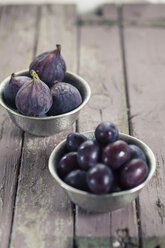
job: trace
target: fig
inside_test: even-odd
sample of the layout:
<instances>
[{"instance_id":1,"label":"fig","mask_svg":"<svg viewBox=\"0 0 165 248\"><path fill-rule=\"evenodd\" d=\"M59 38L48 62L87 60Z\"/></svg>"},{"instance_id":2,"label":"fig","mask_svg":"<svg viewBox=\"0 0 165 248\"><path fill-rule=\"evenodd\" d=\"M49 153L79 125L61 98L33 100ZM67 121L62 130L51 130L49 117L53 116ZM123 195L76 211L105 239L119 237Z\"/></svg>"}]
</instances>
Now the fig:
<instances>
[{"instance_id":1,"label":"fig","mask_svg":"<svg viewBox=\"0 0 165 248\"><path fill-rule=\"evenodd\" d=\"M48 115L57 115L65 113L70 111L74 109L79 106L82 102L82 98L77 88L72 85L65 82L54 82L54 85L50 88L53 99L53 103L48 113Z\"/></svg>"},{"instance_id":2,"label":"fig","mask_svg":"<svg viewBox=\"0 0 165 248\"><path fill-rule=\"evenodd\" d=\"M52 104L52 96L50 90L46 84L40 80L37 74L33 69L30 73L33 78L30 82L21 87L16 96L16 106L19 112L25 115L30 116L39 116L43 115L48 112Z\"/></svg>"},{"instance_id":3,"label":"fig","mask_svg":"<svg viewBox=\"0 0 165 248\"><path fill-rule=\"evenodd\" d=\"M63 81L66 71L66 65L64 60L62 56L61 55L61 45L56 45L57 48L54 50L42 53L33 60L30 65L30 70L34 69L33 70L38 74L39 78L43 81L50 87L51 87L53 81Z\"/></svg>"},{"instance_id":4,"label":"fig","mask_svg":"<svg viewBox=\"0 0 165 248\"><path fill-rule=\"evenodd\" d=\"M16 108L15 102L15 98L18 91L23 85L31 81L31 78L26 76L16 76L16 74L14 73L12 73L9 82L6 86L3 93L4 100L10 107L15 108Z\"/></svg>"}]
</instances>

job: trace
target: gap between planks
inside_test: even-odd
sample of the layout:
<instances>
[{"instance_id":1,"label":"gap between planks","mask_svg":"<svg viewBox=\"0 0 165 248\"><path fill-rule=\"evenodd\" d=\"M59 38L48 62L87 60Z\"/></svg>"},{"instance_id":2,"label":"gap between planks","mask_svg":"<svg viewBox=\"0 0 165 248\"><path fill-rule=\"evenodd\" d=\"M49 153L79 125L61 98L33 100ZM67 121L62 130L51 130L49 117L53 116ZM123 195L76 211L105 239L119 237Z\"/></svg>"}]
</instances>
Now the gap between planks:
<instances>
[{"instance_id":1,"label":"gap between planks","mask_svg":"<svg viewBox=\"0 0 165 248\"><path fill-rule=\"evenodd\" d=\"M119 18L118 22L120 27L120 36L121 46L122 56L122 60L124 75L125 88L127 103L128 113L128 117L129 133L132 134L131 122L130 118L131 114L130 112L129 95L128 88L127 83L128 85L127 78L127 74L125 57L124 46L124 40L123 29L122 8L119 8ZM37 41L38 34L38 28L37 28L39 24L40 18L40 11L40 7L38 7L38 12L39 14L36 16L38 16L36 24L36 32L34 46L34 50L33 52L35 57L37 48L38 40ZM79 131L79 125L77 120L76 123L75 131ZM77 74L79 71L79 55L76 57L78 57L77 70ZM80 47L80 39L78 38L78 42L77 42L79 45L77 49L79 53ZM141 216L140 215L139 213L138 204L136 204L137 208L137 217ZM75 207L73 204L72 210L73 208L73 213L75 213ZM73 217L75 223L75 214ZM79 31L78 32L78 37L80 36ZM23 149L23 141L22 143L22 147ZM22 150L21 151L21 157L22 155ZM139 230L139 235L140 233L140 228ZM19 171L18 174L19 176ZM79 28L77 29L79 30ZM21 158L20 159L21 161ZM16 190L17 192L17 189ZM75 234L75 231L74 232Z\"/></svg>"},{"instance_id":2,"label":"gap between planks","mask_svg":"<svg viewBox=\"0 0 165 248\"><path fill-rule=\"evenodd\" d=\"M48 46L51 45L51 38L54 39L54 37L58 37L58 36L66 40L66 36L64 35L64 38L60 32L61 29L57 28L57 31L55 36L54 34L52 38L51 34L48 41L48 39L44 40L45 36L45 31L41 32L38 33L38 36L40 36L39 43L37 40L38 45L33 49L36 49L37 53L41 53L44 49L48 49ZM62 18L64 15L64 10L68 16L70 12L70 14L74 14L73 13L74 8L70 8L65 7L64 9L64 5L58 5L58 7L57 9L52 7L53 9L57 11L58 14L61 14L58 12L62 12ZM47 20L47 12L51 11L51 16L53 19L53 12L51 8L50 7L52 6L43 5L42 10L42 15L46 16L44 18L44 20L42 17L42 25L44 25ZM15 236L13 235L15 237L12 237L12 244L15 244L17 236L16 234L17 234L18 229L16 224L15 224L14 228L16 229L15 232ZM15 215L16 223L19 225L20 224L18 218L18 212L17 211ZM71 62L73 62L73 57L71 61L70 59L70 65L73 71L75 71L74 67L72 66L75 65ZM73 22L74 16L72 20L71 18L71 24L70 22L68 30L71 30L69 29L72 25L73 28L74 24ZM26 134L25 139L28 139L29 135L27 135ZM31 243L30 239L29 241L28 239L28 244ZM68 59L69 57L71 58L70 54L68 54ZM70 29L72 30L68 32L72 32L73 29ZM60 19L58 17L58 19L60 23ZM71 238L72 240L73 238L73 234ZM44 47L46 44L47 48ZM62 24L63 22L65 20L62 20ZM52 45L54 44L52 41ZM58 238L57 236L56 234L56 238ZM75 34L73 30L73 33ZM51 239L50 242L52 242ZM67 26L66 24L66 26L65 29ZM73 39L75 42L74 38ZM56 43L57 45L57 40ZM77 44L72 44L75 45ZM35 55L35 50L34 53ZM18 192L19 194L19 189ZM18 211L18 206L17 209ZM63 33L65 34L65 32ZM72 40L71 38L70 40ZM45 44L44 42L45 40ZM19 198L18 196L17 198ZM40 28L41 30L41 27ZM71 33L70 34L71 36ZM37 141L37 138L36 139ZM20 184L21 186L21 183ZM17 222L18 220L18 223ZM25 235L26 237L26 234ZM58 240L57 241L58 243Z\"/></svg>"},{"instance_id":3,"label":"gap between planks","mask_svg":"<svg viewBox=\"0 0 165 248\"><path fill-rule=\"evenodd\" d=\"M96 24L96 26L100 26L100 23L102 26L103 22L105 24L102 20L99 20L99 24L98 21L94 21L96 20L92 17L94 16L90 17L92 18L92 23L90 19L89 23L87 18L87 21L82 20L84 21L81 24L82 27L83 25L83 24L87 26L91 27L92 24L93 28ZM102 111L100 110L100 119L101 121L106 117L102 115ZM113 23L118 24L120 20L119 18L119 14L118 17L118 18L116 22ZM110 232L109 234L112 238L112 230L110 230L111 234ZM110 226L111 224L112 226L112 219L110 222ZM110 214L110 218L111 220L112 213ZM128 124L128 119L129 119L127 115L127 122ZM123 58L122 59L122 67L123 65ZM126 93L127 92L129 91L125 91L125 95ZM126 104L127 106L128 108L128 103ZM126 89L126 85L125 83L125 87ZM111 226L110 227L110 229L112 229ZM80 128L82 129L81 125ZM124 244L124 242L121 243ZM130 245L130 244L131 243L127 244ZM120 24L119 27L120 29ZM121 45L120 43L120 45L119 48ZM124 80L125 82L125 77ZM124 56L120 56L122 57ZM121 37L120 38L121 40ZM122 49L121 50L122 52ZM127 98L128 100L128 97ZM87 243L86 244L87 246ZM89 243L88 244L89 246Z\"/></svg>"},{"instance_id":4,"label":"gap between planks","mask_svg":"<svg viewBox=\"0 0 165 248\"><path fill-rule=\"evenodd\" d=\"M120 39L122 62L123 67L124 81L126 97L127 111L128 125L129 135L133 135L133 131L131 117L131 110L129 93L128 82L127 70L126 63L125 47L124 30L123 10L123 6L119 6L121 7L118 7L118 21L119 25ZM138 236L139 248L141 248L143 247L142 242L142 232L141 221L140 210L139 197L135 199L136 213L136 217L138 229Z\"/></svg>"},{"instance_id":5,"label":"gap between planks","mask_svg":"<svg viewBox=\"0 0 165 248\"><path fill-rule=\"evenodd\" d=\"M9 118L7 114L6 110L2 110L1 117L2 124L1 131L1 145L3 144L1 151L2 172L1 176L5 173L3 178L6 186L2 188L3 198L2 200L3 204L0 210L0 216L2 212L2 219L0 227L0 233L2 238L1 242L1 246L4 248L9 246L10 238L12 230L12 226L14 215L15 208L15 203L19 178L21 155L23 147L23 137L22 131L15 126ZM26 27L26 33L24 23L20 22L20 19L23 15L24 6L20 6L20 12L16 15L16 11L14 11L14 7L4 6L0 8L1 12L0 22L1 36L1 47L0 52L3 59L1 62L1 79L11 73L11 71L18 71L23 63L25 66L27 58L32 58L32 54L29 48L32 41L26 44L26 38L30 36L28 30L31 24L33 25L33 21L30 19ZM22 57L23 49L25 54L25 58ZM35 13L36 7L34 7L32 12ZM21 29L24 35L20 35L20 31ZM27 16L27 13L24 14L25 20ZM22 44L18 46L18 40ZM15 52L17 55L17 61L15 58ZM25 48L21 45L25 43Z\"/></svg>"},{"instance_id":6,"label":"gap between planks","mask_svg":"<svg viewBox=\"0 0 165 248\"><path fill-rule=\"evenodd\" d=\"M77 65L76 72L79 76L80 64L80 32L79 17L77 17L77 27L76 25L77 29L76 28L77 36L77 48L76 46L77 52ZM72 203L71 206L72 210L73 222L73 248L79 248L77 247L76 236L76 217L77 209L76 204ZM79 120L77 119L75 123L74 131L77 132L79 132Z\"/></svg>"},{"instance_id":7,"label":"gap between planks","mask_svg":"<svg viewBox=\"0 0 165 248\"><path fill-rule=\"evenodd\" d=\"M164 227L163 223L164 213L164 195L162 194L163 190L164 174L164 163L163 154L161 150L160 144L163 144L164 140L161 134L164 132L163 117L163 93L164 85L163 81L164 77L163 65L164 57L164 49L162 41L164 38L164 30L159 28L152 27L132 27L125 25L124 33L126 42L125 47L126 50L127 66L129 81L129 86L132 114L137 117L132 119L133 128L134 135L141 135L148 143L152 148L157 158L157 167L155 175L152 180L143 192L139 195L141 210L141 225L143 234L142 239L142 245L145 247L164 247L165 242L164 235ZM146 20L150 19L156 21L161 18L165 18L164 12L165 8L165 5L157 5L153 6L149 5L144 8L140 4L136 9L126 5L123 12L124 18L126 21L131 19L136 20L138 15L139 20ZM153 109L152 105L152 101L155 105ZM149 132L152 128L153 132ZM134 14L136 10L137 15ZM159 200L161 203L159 206Z\"/></svg>"},{"instance_id":8,"label":"gap between planks","mask_svg":"<svg viewBox=\"0 0 165 248\"><path fill-rule=\"evenodd\" d=\"M10 248L11 240L12 233L13 229L14 216L15 212L16 200L18 187L19 181L20 170L21 166L23 151L24 141L24 137L25 133L23 130L22 134L22 138L21 151L20 155L19 162L16 174L16 180L15 191L13 193L14 202L13 203L13 210L12 214L11 223L9 235L9 239L8 248Z\"/></svg>"},{"instance_id":9,"label":"gap between planks","mask_svg":"<svg viewBox=\"0 0 165 248\"><path fill-rule=\"evenodd\" d=\"M9 235L9 239L8 248L10 248L11 243L11 239L13 230L13 226L15 214L15 209L17 196L19 181L20 172L22 160L24 144L25 134L24 130L22 133L22 137L21 152L20 156L18 169L17 172L17 179L15 188L14 197L13 209L11 222L11 226ZM38 5L37 10L36 20L35 29L34 42L33 53L32 60L36 55L36 54L38 43L39 26L41 15L41 7L39 6ZM0 19L1 17L1 10L0 12Z\"/></svg>"}]
</instances>

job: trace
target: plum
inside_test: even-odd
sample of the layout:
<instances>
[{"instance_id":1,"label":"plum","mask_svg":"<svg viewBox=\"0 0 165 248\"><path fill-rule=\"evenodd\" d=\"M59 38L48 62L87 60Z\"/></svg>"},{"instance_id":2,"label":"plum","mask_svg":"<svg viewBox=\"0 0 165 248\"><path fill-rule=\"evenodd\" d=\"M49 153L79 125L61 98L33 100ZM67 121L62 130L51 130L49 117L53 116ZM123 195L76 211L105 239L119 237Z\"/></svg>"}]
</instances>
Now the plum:
<instances>
[{"instance_id":1,"label":"plum","mask_svg":"<svg viewBox=\"0 0 165 248\"><path fill-rule=\"evenodd\" d=\"M75 151L75 152L77 151L79 146L85 141L87 140L87 137L82 134L75 132L74 133L70 133L67 137L66 144L67 149L72 152Z\"/></svg>"},{"instance_id":2,"label":"plum","mask_svg":"<svg viewBox=\"0 0 165 248\"><path fill-rule=\"evenodd\" d=\"M75 152L71 152L66 154L64 154L66 155L62 157L59 162L57 169L59 176L62 178L66 177L70 172L74 170L79 169L79 166L77 160L77 153Z\"/></svg>"},{"instance_id":3,"label":"plum","mask_svg":"<svg viewBox=\"0 0 165 248\"><path fill-rule=\"evenodd\" d=\"M117 140L119 135L119 133L118 129L113 123L106 121L105 121L101 123L96 127L95 132L95 136L98 142L104 146Z\"/></svg>"},{"instance_id":4,"label":"plum","mask_svg":"<svg viewBox=\"0 0 165 248\"><path fill-rule=\"evenodd\" d=\"M130 189L137 186L143 182L146 178L148 174L148 167L146 163L141 159L137 158L133 159L132 159L128 162L123 165L120 170L120 184L123 189Z\"/></svg>"},{"instance_id":5,"label":"plum","mask_svg":"<svg viewBox=\"0 0 165 248\"><path fill-rule=\"evenodd\" d=\"M89 189L87 183L87 176L86 172L79 169L71 171L64 179L64 182L71 186L80 190L88 191Z\"/></svg>"},{"instance_id":6,"label":"plum","mask_svg":"<svg viewBox=\"0 0 165 248\"><path fill-rule=\"evenodd\" d=\"M139 158L143 160L145 162L147 162L146 157L144 153L141 148L133 144L131 144L129 145L131 152L131 159L135 158Z\"/></svg>"},{"instance_id":7,"label":"plum","mask_svg":"<svg viewBox=\"0 0 165 248\"><path fill-rule=\"evenodd\" d=\"M99 147L94 140L85 140L79 147L77 153L77 160L80 168L84 170L87 170L93 167L97 164L98 159L100 150L99 151Z\"/></svg>"},{"instance_id":8,"label":"plum","mask_svg":"<svg viewBox=\"0 0 165 248\"><path fill-rule=\"evenodd\" d=\"M92 168L88 170L87 175L87 184L91 192L95 193L96 194L104 194L109 192L112 186L114 180L112 170L105 165L100 163L98 163Z\"/></svg>"},{"instance_id":9,"label":"plum","mask_svg":"<svg viewBox=\"0 0 165 248\"><path fill-rule=\"evenodd\" d=\"M119 140L116 141L107 145L104 149L102 153L102 162L111 168L111 169L116 170L120 168L122 164L123 164L130 159L130 149L128 145L125 141Z\"/></svg>"}]
</instances>

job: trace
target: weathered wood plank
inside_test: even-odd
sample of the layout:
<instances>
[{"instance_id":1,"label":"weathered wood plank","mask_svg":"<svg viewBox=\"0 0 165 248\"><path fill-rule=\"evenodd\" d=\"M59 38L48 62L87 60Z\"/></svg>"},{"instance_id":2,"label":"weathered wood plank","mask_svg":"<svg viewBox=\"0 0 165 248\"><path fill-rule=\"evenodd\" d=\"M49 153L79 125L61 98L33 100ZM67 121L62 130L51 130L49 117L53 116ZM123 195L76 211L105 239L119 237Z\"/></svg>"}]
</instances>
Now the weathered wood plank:
<instances>
[{"instance_id":1,"label":"weathered wood plank","mask_svg":"<svg viewBox=\"0 0 165 248\"><path fill-rule=\"evenodd\" d=\"M68 247L72 245L72 215L70 203L62 190L50 175L47 166L49 155L53 148L57 145L58 141L64 138L63 134L58 135L58 139L54 136L50 138L41 138L33 137L27 134L25 136L24 149L21 167L17 200L11 247L17 247L21 244L22 247Z\"/></svg>"},{"instance_id":2,"label":"weathered wood plank","mask_svg":"<svg viewBox=\"0 0 165 248\"><path fill-rule=\"evenodd\" d=\"M102 16L104 20L113 21L117 21L118 19L118 15L117 8L115 4L107 4L109 3L103 5L103 11L102 15L104 16Z\"/></svg>"},{"instance_id":3,"label":"weathered wood plank","mask_svg":"<svg viewBox=\"0 0 165 248\"><path fill-rule=\"evenodd\" d=\"M163 4L150 4L144 3L142 4L131 4L127 5L124 11L124 22L126 23L130 23L139 25L157 26L165 26L165 5Z\"/></svg>"},{"instance_id":4,"label":"weathered wood plank","mask_svg":"<svg viewBox=\"0 0 165 248\"><path fill-rule=\"evenodd\" d=\"M139 247L138 228L138 223L136 214L136 210L135 201L132 201L134 202L125 207L116 211L112 212L111 219L111 231L112 235L111 240L111 246L115 248L116 246L120 248L125 247Z\"/></svg>"},{"instance_id":5,"label":"weathered wood plank","mask_svg":"<svg viewBox=\"0 0 165 248\"><path fill-rule=\"evenodd\" d=\"M90 22L89 25L82 25L80 29L80 35L81 39L80 42L80 67L79 72L90 84L92 91L92 95L87 107L82 113L79 119L79 128L80 132L94 129L101 121L108 120L117 124L122 132L128 132L127 119L126 99L125 96L124 82L120 44L119 30L117 26L103 25L94 25L90 26ZM137 245L137 224L134 220L132 207L131 205L117 212L101 214L90 214L78 208L76 218L76 240L79 247L87 248L88 247L110 247L120 241L118 236L116 234L119 228L128 228L131 237L135 239ZM106 18L110 15L106 11ZM117 12L116 12L111 16L117 16ZM124 243L122 240L121 247ZM109 11L113 9L109 7Z\"/></svg>"},{"instance_id":6,"label":"weathered wood plank","mask_svg":"<svg viewBox=\"0 0 165 248\"><path fill-rule=\"evenodd\" d=\"M14 72L21 70L27 67L28 63L28 60L32 58L33 51L32 46L34 38L34 28L36 20L36 6L31 7L27 7L25 12L25 7L21 6L19 8L12 6L8 7L3 7L2 10L0 20L0 80ZM6 111L1 108L0 123L0 155L1 159L0 166L0 246L3 248L7 248L9 240L11 227L13 210L15 199L15 193L17 185L17 178L19 170L19 162L21 153L22 139L22 131L15 126L11 121Z\"/></svg>"},{"instance_id":7,"label":"weathered wood plank","mask_svg":"<svg viewBox=\"0 0 165 248\"><path fill-rule=\"evenodd\" d=\"M77 17L76 8L74 4L64 5L59 5L47 5L41 8L41 17L40 28L38 32L39 37L38 41L37 54L39 54L43 52L43 51L52 50L56 48L56 44L61 44L62 46L62 51L61 53L64 58L66 61L67 66L67 70L70 71L76 72L77 68L77 27L76 29L77 21Z\"/></svg>"},{"instance_id":8,"label":"weathered wood plank","mask_svg":"<svg viewBox=\"0 0 165 248\"><path fill-rule=\"evenodd\" d=\"M92 13L88 13L81 15L81 17L79 21L80 24L85 25L103 25L101 24L113 25L118 19L117 9L115 5L113 4L105 4L99 8L96 12L97 13L90 12Z\"/></svg>"},{"instance_id":9,"label":"weathered wood plank","mask_svg":"<svg viewBox=\"0 0 165 248\"><path fill-rule=\"evenodd\" d=\"M11 248L16 248L20 246L25 248L40 247L48 248L52 247L65 248L72 247L73 237L73 227L72 210L71 205L62 189L58 185L49 173L47 165L49 156L53 148L70 132L74 129L71 126L70 129L63 132L47 138L42 138L34 137L28 134L25 134L23 156L21 166L15 214L13 232L11 243ZM63 48L62 53L66 60L68 66L68 70L75 71L76 67L77 51L76 46L77 36L76 29L76 10L74 5L48 5L41 7L41 14L38 33L37 54L49 50L54 49L57 43L61 43Z\"/></svg>"},{"instance_id":10,"label":"weathered wood plank","mask_svg":"<svg viewBox=\"0 0 165 248\"><path fill-rule=\"evenodd\" d=\"M141 139L149 145L155 154L157 159L157 167L155 175L151 181L141 193L140 198L141 229L143 246L146 248L165 247L165 193L164 195L165 187L165 163L164 165L165 153L163 149L165 142L164 135L165 130L164 121L165 121L164 110L165 109L164 100L165 85L164 83L165 73L164 69L165 55L163 40L165 39L165 30L158 28L151 28L129 27L125 26L124 31L128 81L131 110L131 115L134 116L131 120L132 126L132 134ZM132 18L133 14L132 10L126 6L124 6L123 15L125 19ZM164 6L155 6L155 15L159 16L163 15ZM154 8L153 8L145 13L145 9L143 9L143 16L148 16L153 17ZM137 10L142 8L140 6Z\"/></svg>"}]
</instances>

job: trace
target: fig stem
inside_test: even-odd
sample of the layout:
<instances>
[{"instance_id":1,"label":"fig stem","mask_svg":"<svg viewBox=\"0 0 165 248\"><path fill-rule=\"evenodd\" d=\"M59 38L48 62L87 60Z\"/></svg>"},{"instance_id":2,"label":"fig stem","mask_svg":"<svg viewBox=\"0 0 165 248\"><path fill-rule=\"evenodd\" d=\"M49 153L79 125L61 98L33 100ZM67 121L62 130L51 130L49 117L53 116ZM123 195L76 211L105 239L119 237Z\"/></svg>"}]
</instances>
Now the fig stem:
<instances>
[{"instance_id":1,"label":"fig stem","mask_svg":"<svg viewBox=\"0 0 165 248\"><path fill-rule=\"evenodd\" d=\"M53 84L55 84L59 83L56 79L54 82L53 80Z\"/></svg>"},{"instance_id":2,"label":"fig stem","mask_svg":"<svg viewBox=\"0 0 165 248\"><path fill-rule=\"evenodd\" d=\"M31 70L30 73L31 77L32 76L34 81L36 81L40 80L37 73L33 70Z\"/></svg>"},{"instance_id":3,"label":"fig stem","mask_svg":"<svg viewBox=\"0 0 165 248\"><path fill-rule=\"evenodd\" d=\"M61 45L60 44L56 44L56 47L58 51L61 51Z\"/></svg>"},{"instance_id":4,"label":"fig stem","mask_svg":"<svg viewBox=\"0 0 165 248\"><path fill-rule=\"evenodd\" d=\"M15 79L16 75L15 73L12 73L11 76L12 79Z\"/></svg>"}]
</instances>

